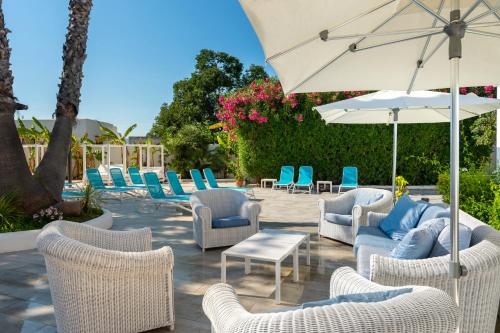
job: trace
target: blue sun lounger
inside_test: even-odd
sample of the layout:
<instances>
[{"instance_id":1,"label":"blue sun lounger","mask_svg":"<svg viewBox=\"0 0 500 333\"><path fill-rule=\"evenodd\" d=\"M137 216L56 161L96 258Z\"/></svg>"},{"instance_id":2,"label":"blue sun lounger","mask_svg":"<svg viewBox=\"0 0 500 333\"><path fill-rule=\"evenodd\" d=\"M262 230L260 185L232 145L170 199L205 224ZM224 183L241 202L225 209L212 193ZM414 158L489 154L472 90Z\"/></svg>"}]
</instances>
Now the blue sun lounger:
<instances>
[{"instance_id":1,"label":"blue sun lounger","mask_svg":"<svg viewBox=\"0 0 500 333\"><path fill-rule=\"evenodd\" d=\"M310 195L312 192L312 190L314 186L313 183L313 167L311 166L301 166L299 169L299 177L297 181L293 185L292 189L292 193L301 188L306 188Z\"/></svg>"},{"instance_id":2,"label":"blue sun lounger","mask_svg":"<svg viewBox=\"0 0 500 333\"><path fill-rule=\"evenodd\" d=\"M191 193L187 192L185 192L183 188L175 171L169 171L165 172L165 175L169 184L170 189L173 194L178 195L191 195Z\"/></svg>"},{"instance_id":3,"label":"blue sun lounger","mask_svg":"<svg viewBox=\"0 0 500 333\"><path fill-rule=\"evenodd\" d=\"M294 181L294 167L292 166L282 166L280 174L280 179L277 181L273 182L272 190L279 188L286 187L286 188L288 192L290 188L292 188Z\"/></svg>"},{"instance_id":4,"label":"blue sun lounger","mask_svg":"<svg viewBox=\"0 0 500 333\"><path fill-rule=\"evenodd\" d=\"M112 181L115 187L123 187L123 188L127 187L133 190L136 189L141 189L145 190L146 189L144 184L142 185L128 185L125 179L121 170L122 169L116 168L112 168L110 169L110 173L112 180Z\"/></svg>"},{"instance_id":5,"label":"blue sun lounger","mask_svg":"<svg viewBox=\"0 0 500 333\"><path fill-rule=\"evenodd\" d=\"M98 169L92 168L88 168L90 169L86 169L86 173L87 179L90 185L97 191L101 192L116 193L120 194L119 200L123 200L123 194L133 195L132 194L133 189L126 187L106 186L103 181L100 173Z\"/></svg>"},{"instance_id":6,"label":"blue sun lounger","mask_svg":"<svg viewBox=\"0 0 500 333\"><path fill-rule=\"evenodd\" d=\"M133 185L141 185L145 186L145 185L141 176L139 168L133 167L129 167L128 170L129 176L131 181Z\"/></svg>"},{"instance_id":7,"label":"blue sun lounger","mask_svg":"<svg viewBox=\"0 0 500 333\"><path fill-rule=\"evenodd\" d=\"M357 167L351 166L347 166L343 168L342 180L338 191L339 195L342 187L347 188L358 188L358 172Z\"/></svg>"},{"instance_id":8,"label":"blue sun lounger","mask_svg":"<svg viewBox=\"0 0 500 333\"><path fill-rule=\"evenodd\" d=\"M205 184L202 176L200 171L197 169L191 169L190 172L191 177L194 183L197 190L206 190L207 188Z\"/></svg>"},{"instance_id":9,"label":"blue sun lounger","mask_svg":"<svg viewBox=\"0 0 500 333\"><path fill-rule=\"evenodd\" d=\"M230 189L242 192L248 193L251 197L255 197L254 193L252 188L244 187L223 187L219 186L215 176L211 168L204 168L203 171L205 177L211 189L220 189L218 188Z\"/></svg>"},{"instance_id":10,"label":"blue sun lounger","mask_svg":"<svg viewBox=\"0 0 500 333\"><path fill-rule=\"evenodd\" d=\"M157 204L157 209L162 204L166 204L172 206L191 212L189 200L189 195L166 195L163 190L162 186L160 182L157 174L153 172L147 172L143 174L146 185L150 198L153 203Z\"/></svg>"}]
</instances>

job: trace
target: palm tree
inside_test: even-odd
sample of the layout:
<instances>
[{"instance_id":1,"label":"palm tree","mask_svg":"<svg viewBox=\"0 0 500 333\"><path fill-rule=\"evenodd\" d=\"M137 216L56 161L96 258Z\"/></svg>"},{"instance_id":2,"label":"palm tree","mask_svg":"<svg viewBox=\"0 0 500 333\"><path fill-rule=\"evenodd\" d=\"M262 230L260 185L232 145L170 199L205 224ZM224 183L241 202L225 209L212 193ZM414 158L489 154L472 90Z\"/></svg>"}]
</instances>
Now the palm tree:
<instances>
[{"instance_id":1,"label":"palm tree","mask_svg":"<svg viewBox=\"0 0 500 333\"><path fill-rule=\"evenodd\" d=\"M99 140L103 142L107 142L111 144L122 145L126 144L126 141L128 137L131 133L137 126L137 124L134 124L128 128L127 129L124 133L123 135L122 135L107 127L101 124L100 125L100 130L104 133L99 136Z\"/></svg>"},{"instance_id":2,"label":"palm tree","mask_svg":"<svg viewBox=\"0 0 500 333\"><path fill-rule=\"evenodd\" d=\"M92 7L92 0L69 0L69 20L65 43L63 49L63 68L59 88L55 113L56 119L47 150L34 176L30 172L17 131L14 119L14 115L17 110L28 109L25 105L18 103L13 91L13 77L10 67L10 48L7 36L8 30L5 26L2 4L0 0L0 131L2 135L0 142L0 150L2 154L0 161L0 196L10 193L16 193L21 205L26 213L31 213L48 206L59 203L63 210L74 211L76 206L62 202L61 196L65 178L67 161L71 141L72 129L78 113L83 75L90 12Z\"/></svg>"}]
</instances>

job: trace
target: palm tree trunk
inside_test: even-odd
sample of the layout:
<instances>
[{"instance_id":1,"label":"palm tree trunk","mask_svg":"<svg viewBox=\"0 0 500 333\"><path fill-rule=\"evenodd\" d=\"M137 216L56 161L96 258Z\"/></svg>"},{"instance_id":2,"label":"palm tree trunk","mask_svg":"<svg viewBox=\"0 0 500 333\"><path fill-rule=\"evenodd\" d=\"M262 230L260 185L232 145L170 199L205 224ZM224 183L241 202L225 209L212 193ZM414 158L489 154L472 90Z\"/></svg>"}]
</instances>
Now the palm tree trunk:
<instances>
[{"instance_id":1,"label":"palm tree trunk","mask_svg":"<svg viewBox=\"0 0 500 333\"><path fill-rule=\"evenodd\" d=\"M32 213L56 203L61 202L61 194L63 189L72 130L78 111L80 99L80 91L83 75L82 71L85 58L86 45L90 10L92 6L92 0L70 0L69 7L70 15L66 40L63 50L63 70L57 98L56 119L48 149L33 178L29 169L14 121L14 114L16 110L28 109L23 105L18 103L13 93L13 77L10 67L10 51L2 8L2 0L0 0L0 131L2 135L0 142L0 151L3 155L0 159L0 195L15 192L26 213ZM70 206L69 210L75 212L77 208Z\"/></svg>"},{"instance_id":2,"label":"palm tree trunk","mask_svg":"<svg viewBox=\"0 0 500 333\"><path fill-rule=\"evenodd\" d=\"M57 201L61 201L61 195L65 179L67 162L71 141L72 129L77 116L80 102L80 93L83 77L83 67L86 57L86 49L90 11L92 7L92 0L70 0L69 5L70 14L65 44L63 50L63 69L57 97L56 119L46 153L37 170L35 176L45 188Z\"/></svg>"},{"instance_id":3,"label":"palm tree trunk","mask_svg":"<svg viewBox=\"0 0 500 333\"><path fill-rule=\"evenodd\" d=\"M0 195L11 193L15 193L24 209L28 211L31 205L45 205L49 203L47 197L30 198L30 193L43 192L43 188L32 178L17 130L14 119L14 114L16 110L20 110L27 109L27 106L18 103L13 93L13 82L14 78L10 69L10 49L7 35L9 31L5 28L5 24L2 6L2 0L0 0L0 126L2 137L0 141L0 151L3 155L0 159Z\"/></svg>"}]
</instances>

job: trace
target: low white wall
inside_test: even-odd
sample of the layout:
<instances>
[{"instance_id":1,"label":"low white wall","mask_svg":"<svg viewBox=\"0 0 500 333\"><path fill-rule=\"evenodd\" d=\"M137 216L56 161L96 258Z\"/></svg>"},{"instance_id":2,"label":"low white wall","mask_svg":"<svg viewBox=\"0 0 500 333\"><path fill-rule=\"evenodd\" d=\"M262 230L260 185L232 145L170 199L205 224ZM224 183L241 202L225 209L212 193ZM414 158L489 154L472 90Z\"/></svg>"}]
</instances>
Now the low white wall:
<instances>
[{"instance_id":1,"label":"low white wall","mask_svg":"<svg viewBox=\"0 0 500 333\"><path fill-rule=\"evenodd\" d=\"M0 233L0 253L3 253L19 251L28 250L36 248L36 239L38 235L41 231L41 229L24 231L4 233ZM113 224L112 214L110 211L103 209L103 215L91 220L82 223L94 226L99 228L106 229L110 229Z\"/></svg>"}]
</instances>

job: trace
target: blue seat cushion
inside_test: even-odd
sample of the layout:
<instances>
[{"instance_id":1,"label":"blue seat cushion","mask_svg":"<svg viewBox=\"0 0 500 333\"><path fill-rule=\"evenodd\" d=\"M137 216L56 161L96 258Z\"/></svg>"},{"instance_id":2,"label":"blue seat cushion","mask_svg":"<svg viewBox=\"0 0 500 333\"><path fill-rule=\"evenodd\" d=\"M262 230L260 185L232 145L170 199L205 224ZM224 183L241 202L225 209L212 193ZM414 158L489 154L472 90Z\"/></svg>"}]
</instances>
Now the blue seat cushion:
<instances>
[{"instance_id":1,"label":"blue seat cushion","mask_svg":"<svg viewBox=\"0 0 500 333\"><path fill-rule=\"evenodd\" d=\"M238 216L229 216L231 217L226 217L213 220L212 223L212 228L228 228L246 226L250 225L250 223L248 219L244 217Z\"/></svg>"},{"instance_id":2,"label":"blue seat cushion","mask_svg":"<svg viewBox=\"0 0 500 333\"><path fill-rule=\"evenodd\" d=\"M358 205L365 206L372 204L379 200L383 197L383 194L370 191L362 190L358 190L355 200L354 205Z\"/></svg>"},{"instance_id":3,"label":"blue seat cushion","mask_svg":"<svg viewBox=\"0 0 500 333\"><path fill-rule=\"evenodd\" d=\"M451 250L451 243L450 236L451 232L450 223L448 223L444 228L439 235L437 240L429 256L430 257L435 257L442 256L450 254ZM470 246L472 231L469 227L459 223L459 251L466 249Z\"/></svg>"},{"instance_id":4,"label":"blue seat cushion","mask_svg":"<svg viewBox=\"0 0 500 333\"><path fill-rule=\"evenodd\" d=\"M340 225L347 226L352 226L352 215L345 215L333 213L325 213L325 220L328 222Z\"/></svg>"},{"instance_id":5,"label":"blue seat cushion","mask_svg":"<svg viewBox=\"0 0 500 333\"><path fill-rule=\"evenodd\" d=\"M420 259L427 258L433 247L434 243L433 233L430 228L423 226L425 227L414 228L409 231L392 251L390 255L394 258L399 259Z\"/></svg>"},{"instance_id":6,"label":"blue seat cushion","mask_svg":"<svg viewBox=\"0 0 500 333\"><path fill-rule=\"evenodd\" d=\"M303 309L313 307L323 306L335 304L348 303L367 303L380 302L385 301L390 299L407 293L410 293L414 290L411 288L400 288L398 289L383 291L354 294L340 295L333 298L319 301L303 303L302 307Z\"/></svg>"},{"instance_id":7,"label":"blue seat cushion","mask_svg":"<svg viewBox=\"0 0 500 333\"><path fill-rule=\"evenodd\" d=\"M418 225L419 226L423 223L430 220L442 217L450 217L450 214L449 209L442 207L442 206L430 204L425 210L422 214L419 220Z\"/></svg>"},{"instance_id":8,"label":"blue seat cushion","mask_svg":"<svg viewBox=\"0 0 500 333\"><path fill-rule=\"evenodd\" d=\"M387 235L394 240L401 240L407 232L416 226L422 214L428 206L428 204L424 202L417 202L410 199L408 195L403 195L398 201L395 206L385 218L380 222L379 228Z\"/></svg>"},{"instance_id":9,"label":"blue seat cushion","mask_svg":"<svg viewBox=\"0 0 500 333\"><path fill-rule=\"evenodd\" d=\"M360 246L364 245L377 248L385 249L391 251L399 243L390 238L381 230L377 227L373 226L360 226L353 246L354 255L357 256L357 253Z\"/></svg>"},{"instance_id":10,"label":"blue seat cushion","mask_svg":"<svg viewBox=\"0 0 500 333\"><path fill-rule=\"evenodd\" d=\"M371 269L370 264L371 256L375 254L384 257L390 257L391 249L386 249L377 247L365 246L360 246L357 252L357 256L356 260L357 266L357 270L358 274L359 274L367 279L370 279L370 271Z\"/></svg>"}]
</instances>

